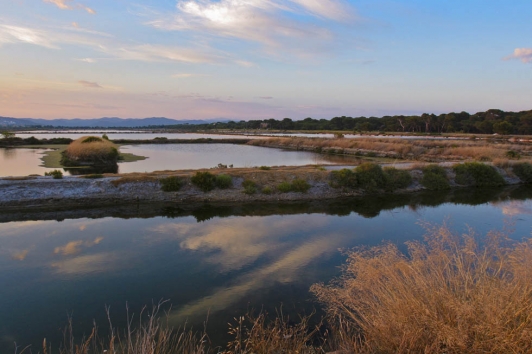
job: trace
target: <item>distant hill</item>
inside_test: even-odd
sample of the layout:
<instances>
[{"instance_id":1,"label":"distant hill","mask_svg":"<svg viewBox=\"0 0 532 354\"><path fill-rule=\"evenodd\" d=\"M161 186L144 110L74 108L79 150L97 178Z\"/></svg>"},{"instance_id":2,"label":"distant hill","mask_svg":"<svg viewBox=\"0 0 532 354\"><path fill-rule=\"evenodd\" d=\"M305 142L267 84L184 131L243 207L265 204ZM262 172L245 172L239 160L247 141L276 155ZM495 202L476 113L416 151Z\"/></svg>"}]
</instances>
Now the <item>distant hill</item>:
<instances>
[{"instance_id":1,"label":"distant hill","mask_svg":"<svg viewBox=\"0 0 532 354\"><path fill-rule=\"evenodd\" d=\"M0 127L10 128L41 127L86 128L136 128L154 126L163 126L183 124L197 125L198 124L207 124L215 122L227 122L228 120L224 118L208 120L179 120L160 117L145 118L141 119L108 117L96 119L50 119L20 118L0 117Z\"/></svg>"}]
</instances>

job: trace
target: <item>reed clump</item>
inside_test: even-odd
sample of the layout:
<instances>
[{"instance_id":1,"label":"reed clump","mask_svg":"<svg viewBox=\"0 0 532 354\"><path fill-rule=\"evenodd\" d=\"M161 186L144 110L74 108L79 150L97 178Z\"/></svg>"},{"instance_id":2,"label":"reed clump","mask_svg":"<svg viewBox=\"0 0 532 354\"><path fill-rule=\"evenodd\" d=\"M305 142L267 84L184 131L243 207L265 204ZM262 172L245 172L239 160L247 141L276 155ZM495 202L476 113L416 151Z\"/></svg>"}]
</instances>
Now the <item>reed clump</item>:
<instances>
[{"instance_id":1,"label":"reed clump","mask_svg":"<svg viewBox=\"0 0 532 354\"><path fill-rule=\"evenodd\" d=\"M425 242L407 242L408 251L405 255L392 243L368 249L359 249L350 252L342 277L328 285L316 284L311 290L325 307L336 338L337 350L359 353L524 353L532 352L532 240L512 243L503 232L492 231L482 238L472 232L460 236L451 232L447 226L428 226Z\"/></svg>"},{"instance_id":2,"label":"reed clump","mask_svg":"<svg viewBox=\"0 0 532 354\"><path fill-rule=\"evenodd\" d=\"M92 136L87 137L82 137L70 143L66 150L62 152L61 165L66 166L95 165L112 165L116 164L119 158L119 154L117 146L108 140Z\"/></svg>"}]
</instances>

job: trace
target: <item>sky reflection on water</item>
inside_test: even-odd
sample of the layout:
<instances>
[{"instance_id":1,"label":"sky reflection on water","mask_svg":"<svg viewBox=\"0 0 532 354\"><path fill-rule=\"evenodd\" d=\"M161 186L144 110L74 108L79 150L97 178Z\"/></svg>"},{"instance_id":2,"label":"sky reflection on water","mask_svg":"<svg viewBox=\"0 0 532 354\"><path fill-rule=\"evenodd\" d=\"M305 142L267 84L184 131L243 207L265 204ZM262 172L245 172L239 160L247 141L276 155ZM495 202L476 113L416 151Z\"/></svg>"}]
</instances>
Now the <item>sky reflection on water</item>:
<instances>
[{"instance_id":1,"label":"sky reflection on water","mask_svg":"<svg viewBox=\"0 0 532 354\"><path fill-rule=\"evenodd\" d=\"M160 299L169 299L174 306L169 319L176 326L188 320L189 324L200 325L209 314L209 326L213 338L223 338L228 321L252 308L272 311L282 303L287 311L310 311L318 305L313 302L307 288L315 282L325 282L336 276L345 258L339 250L364 245L374 245L386 240L402 245L407 240L421 239L423 232L419 220L442 223L448 217L455 230L462 232L466 230L466 224L482 232L492 229L500 229L510 220L513 224L514 238L529 237L532 223L532 202L510 197L531 195L530 188L517 190L496 192L476 206L473 195L454 196L456 203L429 204L439 198L428 195L425 199L412 196L362 198L346 203L320 203L273 207L264 206L206 207L200 210L167 212L158 215L91 218L85 217L61 220L15 221L0 223L0 312L0 350L7 350L15 339L19 343L37 343L45 337L58 343L59 329L66 324L66 313L72 313L78 333L87 331L94 319L103 324L105 320L104 305L110 305L116 326L123 327L126 301L135 314L144 306ZM23 218L34 217L24 212ZM61 212L53 217L61 219Z\"/></svg>"}]
</instances>

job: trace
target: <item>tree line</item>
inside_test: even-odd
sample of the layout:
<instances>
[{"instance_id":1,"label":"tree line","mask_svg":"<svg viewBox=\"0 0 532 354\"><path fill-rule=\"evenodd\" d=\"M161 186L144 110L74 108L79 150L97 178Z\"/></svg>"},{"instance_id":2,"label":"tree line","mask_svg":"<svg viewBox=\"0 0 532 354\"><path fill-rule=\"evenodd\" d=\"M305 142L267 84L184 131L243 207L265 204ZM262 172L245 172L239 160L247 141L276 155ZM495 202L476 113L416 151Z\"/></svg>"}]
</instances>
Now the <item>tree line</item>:
<instances>
[{"instance_id":1,"label":"tree line","mask_svg":"<svg viewBox=\"0 0 532 354\"><path fill-rule=\"evenodd\" d=\"M479 112L472 115L466 112L441 114L403 115L385 116L380 118L376 117L353 117L343 116L330 119L322 119L306 118L302 120L294 120L287 118L280 120L273 119L223 122L194 125L187 124L172 126L165 126L165 128L174 128L186 130L237 129L306 130L312 131L323 130L348 131L359 132L402 132L425 133L453 133L457 132L479 134L532 134L532 111L508 112L496 109L491 109L484 112Z\"/></svg>"}]
</instances>

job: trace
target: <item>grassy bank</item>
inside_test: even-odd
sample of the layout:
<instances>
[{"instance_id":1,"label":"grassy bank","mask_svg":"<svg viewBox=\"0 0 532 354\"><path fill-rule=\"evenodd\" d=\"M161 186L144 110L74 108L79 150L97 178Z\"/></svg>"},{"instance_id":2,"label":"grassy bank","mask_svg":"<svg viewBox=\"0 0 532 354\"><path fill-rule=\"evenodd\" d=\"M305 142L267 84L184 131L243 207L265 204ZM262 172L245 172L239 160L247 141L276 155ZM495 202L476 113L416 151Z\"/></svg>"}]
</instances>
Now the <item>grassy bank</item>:
<instances>
[{"instance_id":1,"label":"grassy bank","mask_svg":"<svg viewBox=\"0 0 532 354\"><path fill-rule=\"evenodd\" d=\"M515 159L532 160L532 145L520 142L517 138L503 141L486 139L444 140L377 138L365 138L353 139L297 138L293 138L275 138L252 140L248 144L257 146L274 147L313 151L323 153L332 153L365 156L377 156L410 160L435 162L469 160L496 162L502 160Z\"/></svg>"},{"instance_id":2,"label":"grassy bank","mask_svg":"<svg viewBox=\"0 0 532 354\"><path fill-rule=\"evenodd\" d=\"M164 317L157 316L162 312L164 303L156 304L151 311L145 311L135 317L135 326L131 325L133 314L128 314L127 329L116 329L110 324L109 335L102 335L97 327L83 338L73 337L72 322L67 326L60 354L73 354L133 353L140 354L201 353L247 354L256 353L354 353L359 354L382 353L526 353L532 351L532 243L530 239L519 242L510 240L504 232L492 231L482 236L473 232L463 235L454 234L446 225L426 225L425 241L407 243L404 254L395 244L385 244L367 249L349 250L342 276L328 284L315 284L310 289L317 304L325 309L326 317L317 325L311 325L308 316L297 319L284 317L281 312L277 316L269 317L265 314L243 316L229 320L228 331L232 339L226 344L217 347L211 343L205 330L195 332L185 328L174 329L168 326ZM51 352L52 348L43 342L44 353Z\"/></svg>"}]
</instances>

